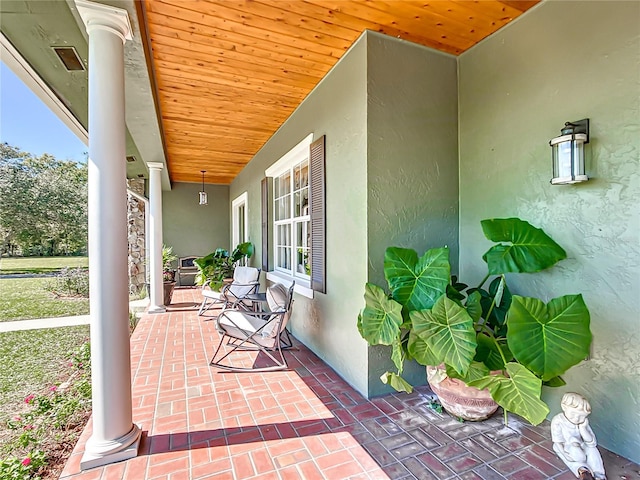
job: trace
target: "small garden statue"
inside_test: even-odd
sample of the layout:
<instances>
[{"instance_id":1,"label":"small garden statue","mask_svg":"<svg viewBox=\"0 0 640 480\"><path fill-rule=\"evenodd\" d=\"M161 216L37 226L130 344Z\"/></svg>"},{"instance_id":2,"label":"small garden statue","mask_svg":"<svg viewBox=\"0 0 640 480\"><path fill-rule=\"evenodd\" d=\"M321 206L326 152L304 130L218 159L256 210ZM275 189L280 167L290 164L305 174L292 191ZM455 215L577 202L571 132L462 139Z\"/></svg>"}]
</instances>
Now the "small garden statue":
<instances>
[{"instance_id":1,"label":"small garden statue","mask_svg":"<svg viewBox=\"0 0 640 480\"><path fill-rule=\"evenodd\" d=\"M562 399L561 404L563 412L554 416L551 422L551 432L554 450L577 478L585 479L594 478L600 480L606 479L602 458L597 448L596 438L586 417L592 412L588 400L576 393L565 393Z\"/></svg>"}]
</instances>

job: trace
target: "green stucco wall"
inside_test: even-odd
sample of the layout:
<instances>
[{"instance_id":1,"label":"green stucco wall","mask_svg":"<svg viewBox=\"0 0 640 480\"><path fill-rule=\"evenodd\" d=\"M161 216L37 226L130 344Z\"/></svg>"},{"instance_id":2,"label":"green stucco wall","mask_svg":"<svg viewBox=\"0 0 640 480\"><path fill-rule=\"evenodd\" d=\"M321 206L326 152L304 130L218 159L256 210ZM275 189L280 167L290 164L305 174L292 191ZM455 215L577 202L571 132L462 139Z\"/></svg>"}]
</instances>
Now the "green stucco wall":
<instances>
[{"instance_id":1,"label":"green stucco wall","mask_svg":"<svg viewBox=\"0 0 640 480\"><path fill-rule=\"evenodd\" d=\"M312 131L315 139L326 134L326 181L327 295L315 293L313 301L297 295L291 325L293 334L310 348L360 392L369 396L380 394L388 388L378 378L389 367L388 354L380 348L369 349L357 331L356 318L362 307L365 281L384 282L382 266L385 248L391 244L412 247L422 251L433 246L451 245L454 266L457 262L458 195L457 162L457 102L455 58L406 42L367 31L260 151L231 185L230 199L247 191L249 199L249 237L257 245L261 244L260 201L260 182L265 170ZM424 368L416 368L410 378L417 383L426 382ZM260 265L259 252L253 264Z\"/></svg>"},{"instance_id":2,"label":"green stucco wall","mask_svg":"<svg viewBox=\"0 0 640 480\"><path fill-rule=\"evenodd\" d=\"M457 65L456 58L415 44L371 32L368 37L367 62L367 227L368 277L370 281L386 288L383 267L385 249L390 246L413 248L421 255L430 248L448 245L451 249L451 258L454 272L457 266L458 250L458 186ZM388 347L375 347L369 349L369 395L374 396L391 390L379 380L382 373L393 368ZM424 384L426 380L425 368L411 362L405 366L405 378L415 385Z\"/></svg>"},{"instance_id":3,"label":"green stucco wall","mask_svg":"<svg viewBox=\"0 0 640 480\"><path fill-rule=\"evenodd\" d=\"M205 190L208 195L208 205L198 205L198 193L201 189L201 185L194 183L174 183L171 191L163 191L163 244L173 247L173 252L179 257L194 255L202 256L207 254L219 247L229 249L230 244L229 187L220 185L205 185Z\"/></svg>"},{"instance_id":4,"label":"green stucco wall","mask_svg":"<svg viewBox=\"0 0 640 480\"><path fill-rule=\"evenodd\" d=\"M257 154L231 185L230 198L234 198L246 191L248 195L249 238L256 245L257 254L252 264L260 265L261 226L260 181L265 175L265 170L310 133L314 133L314 140L326 134L326 250L327 294L316 293L312 300L297 294L290 323L292 333L317 354L360 392L367 393L367 345L356 329L356 318L362 306L363 286L366 280L367 261L366 198L366 36L362 36L313 90L289 118Z\"/></svg>"},{"instance_id":5,"label":"green stucco wall","mask_svg":"<svg viewBox=\"0 0 640 480\"><path fill-rule=\"evenodd\" d=\"M591 327L594 337L592 358L568 372L564 389L546 389L545 396L554 414L558 412L562 393L576 390L590 399L593 411L590 421L601 445L640 463L640 317L637 300L640 296L640 132L639 83L640 61L640 2L564 2L548 1L533 9L512 24L459 57L460 150L460 262L463 280L478 281L485 270L480 257L488 247L478 223L482 218L517 216L543 228L567 250L568 258L551 271L509 280L515 291L545 299L581 291L591 313ZM551 186L550 138L557 136L564 122L591 118L588 171L591 181L573 186Z\"/></svg>"}]
</instances>

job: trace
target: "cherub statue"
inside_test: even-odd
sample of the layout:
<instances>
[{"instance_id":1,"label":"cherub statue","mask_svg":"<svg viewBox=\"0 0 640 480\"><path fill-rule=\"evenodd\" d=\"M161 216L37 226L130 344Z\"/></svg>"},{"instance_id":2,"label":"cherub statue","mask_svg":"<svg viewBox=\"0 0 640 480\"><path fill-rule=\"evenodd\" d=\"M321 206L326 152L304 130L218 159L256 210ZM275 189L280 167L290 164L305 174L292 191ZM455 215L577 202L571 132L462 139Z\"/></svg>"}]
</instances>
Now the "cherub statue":
<instances>
[{"instance_id":1,"label":"cherub statue","mask_svg":"<svg viewBox=\"0 0 640 480\"><path fill-rule=\"evenodd\" d=\"M602 458L597 448L596 438L588 422L587 417L591 412L590 404L585 398L576 393L567 393L562 398L561 405L563 412L554 416L551 422L551 432L553 444L553 449L577 478L592 478L586 475L585 469L591 473L595 479L600 480L606 479Z\"/></svg>"}]
</instances>

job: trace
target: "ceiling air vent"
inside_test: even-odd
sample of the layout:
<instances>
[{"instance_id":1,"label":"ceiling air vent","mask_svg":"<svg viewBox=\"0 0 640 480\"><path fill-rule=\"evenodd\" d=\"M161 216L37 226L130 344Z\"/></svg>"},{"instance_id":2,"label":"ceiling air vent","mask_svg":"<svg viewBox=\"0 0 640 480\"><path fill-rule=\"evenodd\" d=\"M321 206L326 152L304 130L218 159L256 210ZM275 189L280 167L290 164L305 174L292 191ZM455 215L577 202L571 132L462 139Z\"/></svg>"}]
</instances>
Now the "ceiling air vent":
<instances>
[{"instance_id":1,"label":"ceiling air vent","mask_svg":"<svg viewBox=\"0 0 640 480\"><path fill-rule=\"evenodd\" d=\"M136 158L133 156L128 156L127 155L126 160L128 163L132 163L136 161Z\"/></svg>"},{"instance_id":2,"label":"ceiling air vent","mask_svg":"<svg viewBox=\"0 0 640 480\"><path fill-rule=\"evenodd\" d=\"M74 47L53 47L53 49L56 53L65 67L69 71L77 71L86 70Z\"/></svg>"}]
</instances>

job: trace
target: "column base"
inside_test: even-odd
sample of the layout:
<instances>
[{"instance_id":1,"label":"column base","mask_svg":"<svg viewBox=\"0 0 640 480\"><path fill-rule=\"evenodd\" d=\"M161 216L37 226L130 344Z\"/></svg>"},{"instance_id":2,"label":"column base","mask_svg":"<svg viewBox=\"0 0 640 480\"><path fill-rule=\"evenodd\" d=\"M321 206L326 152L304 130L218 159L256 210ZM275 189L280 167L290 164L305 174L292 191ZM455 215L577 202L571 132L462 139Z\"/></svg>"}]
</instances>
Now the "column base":
<instances>
[{"instance_id":1,"label":"column base","mask_svg":"<svg viewBox=\"0 0 640 480\"><path fill-rule=\"evenodd\" d=\"M163 306L155 306L153 307L149 307L149 310L148 308L147 313L151 314L166 313L167 309Z\"/></svg>"},{"instance_id":2,"label":"column base","mask_svg":"<svg viewBox=\"0 0 640 480\"><path fill-rule=\"evenodd\" d=\"M137 456L141 438L141 430L138 426L134 424L132 430L120 439L115 440L107 445L97 445L92 448L90 437L85 447L85 451L80 462L80 470L82 471L130 459Z\"/></svg>"}]
</instances>

